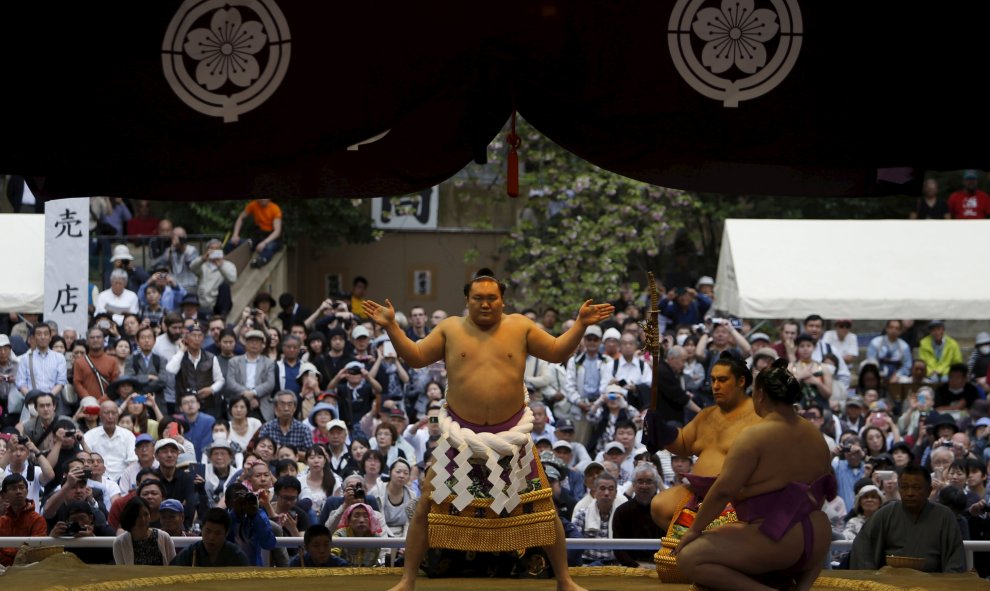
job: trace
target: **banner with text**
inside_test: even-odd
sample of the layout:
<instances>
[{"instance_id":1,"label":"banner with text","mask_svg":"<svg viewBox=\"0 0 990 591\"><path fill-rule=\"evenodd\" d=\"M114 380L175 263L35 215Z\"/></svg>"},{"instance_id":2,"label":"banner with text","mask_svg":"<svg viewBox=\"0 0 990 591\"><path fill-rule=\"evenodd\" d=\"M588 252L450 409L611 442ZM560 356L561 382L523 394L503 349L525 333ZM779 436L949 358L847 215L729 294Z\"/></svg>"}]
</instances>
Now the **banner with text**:
<instances>
[{"instance_id":1,"label":"banner with text","mask_svg":"<svg viewBox=\"0 0 990 591\"><path fill-rule=\"evenodd\" d=\"M44 318L58 323L59 332L70 326L83 336L87 328L88 309L89 221L89 198L66 198L47 202L45 209L45 249Z\"/></svg>"}]
</instances>

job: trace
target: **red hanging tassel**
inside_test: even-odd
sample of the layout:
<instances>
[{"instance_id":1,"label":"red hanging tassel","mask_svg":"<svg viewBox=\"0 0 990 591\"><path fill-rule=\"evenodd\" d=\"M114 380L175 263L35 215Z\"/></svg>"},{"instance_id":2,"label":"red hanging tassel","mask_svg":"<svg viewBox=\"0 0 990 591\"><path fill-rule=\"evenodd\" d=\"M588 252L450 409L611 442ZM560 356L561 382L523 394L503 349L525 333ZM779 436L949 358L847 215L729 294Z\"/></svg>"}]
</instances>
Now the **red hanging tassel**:
<instances>
[{"instance_id":1,"label":"red hanging tassel","mask_svg":"<svg viewBox=\"0 0 990 591\"><path fill-rule=\"evenodd\" d=\"M508 156L507 173L506 189L508 196L514 198L519 196L519 167L517 150L521 143L521 139L516 133L515 123L516 121L516 112L514 110L511 118L511 128L507 137L507 141L510 147Z\"/></svg>"}]
</instances>

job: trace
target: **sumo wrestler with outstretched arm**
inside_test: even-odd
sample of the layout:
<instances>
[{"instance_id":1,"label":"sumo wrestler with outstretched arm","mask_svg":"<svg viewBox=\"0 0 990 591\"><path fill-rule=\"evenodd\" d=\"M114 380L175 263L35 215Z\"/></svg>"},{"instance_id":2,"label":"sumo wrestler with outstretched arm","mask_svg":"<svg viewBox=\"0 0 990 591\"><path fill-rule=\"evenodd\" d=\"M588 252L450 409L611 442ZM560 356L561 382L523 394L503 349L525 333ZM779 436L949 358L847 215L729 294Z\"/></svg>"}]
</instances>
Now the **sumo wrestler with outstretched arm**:
<instances>
[{"instance_id":1,"label":"sumo wrestler with outstretched arm","mask_svg":"<svg viewBox=\"0 0 990 591\"><path fill-rule=\"evenodd\" d=\"M586 327L599 322L613 313L611 304L593 304L590 299L582 305L574 327L555 339L522 314L503 314L503 298L505 286L492 276L476 276L465 288L467 317L448 317L418 343L410 340L395 321L394 310L388 299L383 306L367 299L364 304L365 313L387 332L398 354L412 367L423 367L440 360L445 360L448 382L445 409L458 424L459 433L467 425L484 432L484 426L507 426L526 411L523 377L526 357L530 354L550 362L564 363L580 343ZM403 576L393 591L414 589L416 575L429 544L430 510L435 501L431 497L433 486L427 485L408 529ZM554 514L545 548L557 578L557 590L580 589L567 572L564 532L559 520ZM433 465L427 478L428 483L435 483L435 471L444 469L443 463Z\"/></svg>"}]
</instances>

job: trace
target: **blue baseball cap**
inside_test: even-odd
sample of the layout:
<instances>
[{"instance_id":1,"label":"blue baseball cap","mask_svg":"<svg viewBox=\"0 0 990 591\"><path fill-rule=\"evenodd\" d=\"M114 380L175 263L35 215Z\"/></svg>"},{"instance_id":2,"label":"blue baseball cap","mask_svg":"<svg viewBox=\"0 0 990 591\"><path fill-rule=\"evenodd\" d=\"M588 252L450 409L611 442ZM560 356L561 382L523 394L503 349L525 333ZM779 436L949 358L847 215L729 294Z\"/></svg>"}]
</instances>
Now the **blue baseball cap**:
<instances>
[{"instance_id":1,"label":"blue baseball cap","mask_svg":"<svg viewBox=\"0 0 990 591\"><path fill-rule=\"evenodd\" d=\"M170 511L178 513L184 513L184 509L182 505L178 500L174 499L167 499L161 502L159 509L159 512Z\"/></svg>"},{"instance_id":2,"label":"blue baseball cap","mask_svg":"<svg viewBox=\"0 0 990 591\"><path fill-rule=\"evenodd\" d=\"M135 449L142 443L146 442L150 443L154 443L154 439L147 433L139 434L135 439Z\"/></svg>"}]
</instances>

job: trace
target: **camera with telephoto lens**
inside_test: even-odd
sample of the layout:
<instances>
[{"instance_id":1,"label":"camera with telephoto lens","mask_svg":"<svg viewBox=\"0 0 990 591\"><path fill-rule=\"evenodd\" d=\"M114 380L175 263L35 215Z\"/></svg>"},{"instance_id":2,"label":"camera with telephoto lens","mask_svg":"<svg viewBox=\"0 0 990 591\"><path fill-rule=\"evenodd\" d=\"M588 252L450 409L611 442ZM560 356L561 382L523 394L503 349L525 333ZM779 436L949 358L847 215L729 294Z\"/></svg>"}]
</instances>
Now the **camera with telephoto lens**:
<instances>
[{"instance_id":1,"label":"camera with telephoto lens","mask_svg":"<svg viewBox=\"0 0 990 591\"><path fill-rule=\"evenodd\" d=\"M365 492L362 483L357 483L353 485L354 497L358 499L365 499Z\"/></svg>"},{"instance_id":2,"label":"camera with telephoto lens","mask_svg":"<svg viewBox=\"0 0 990 591\"><path fill-rule=\"evenodd\" d=\"M848 444L843 444L845 445L841 445L840 450L843 453L847 453L851 452L852 445Z\"/></svg>"}]
</instances>

